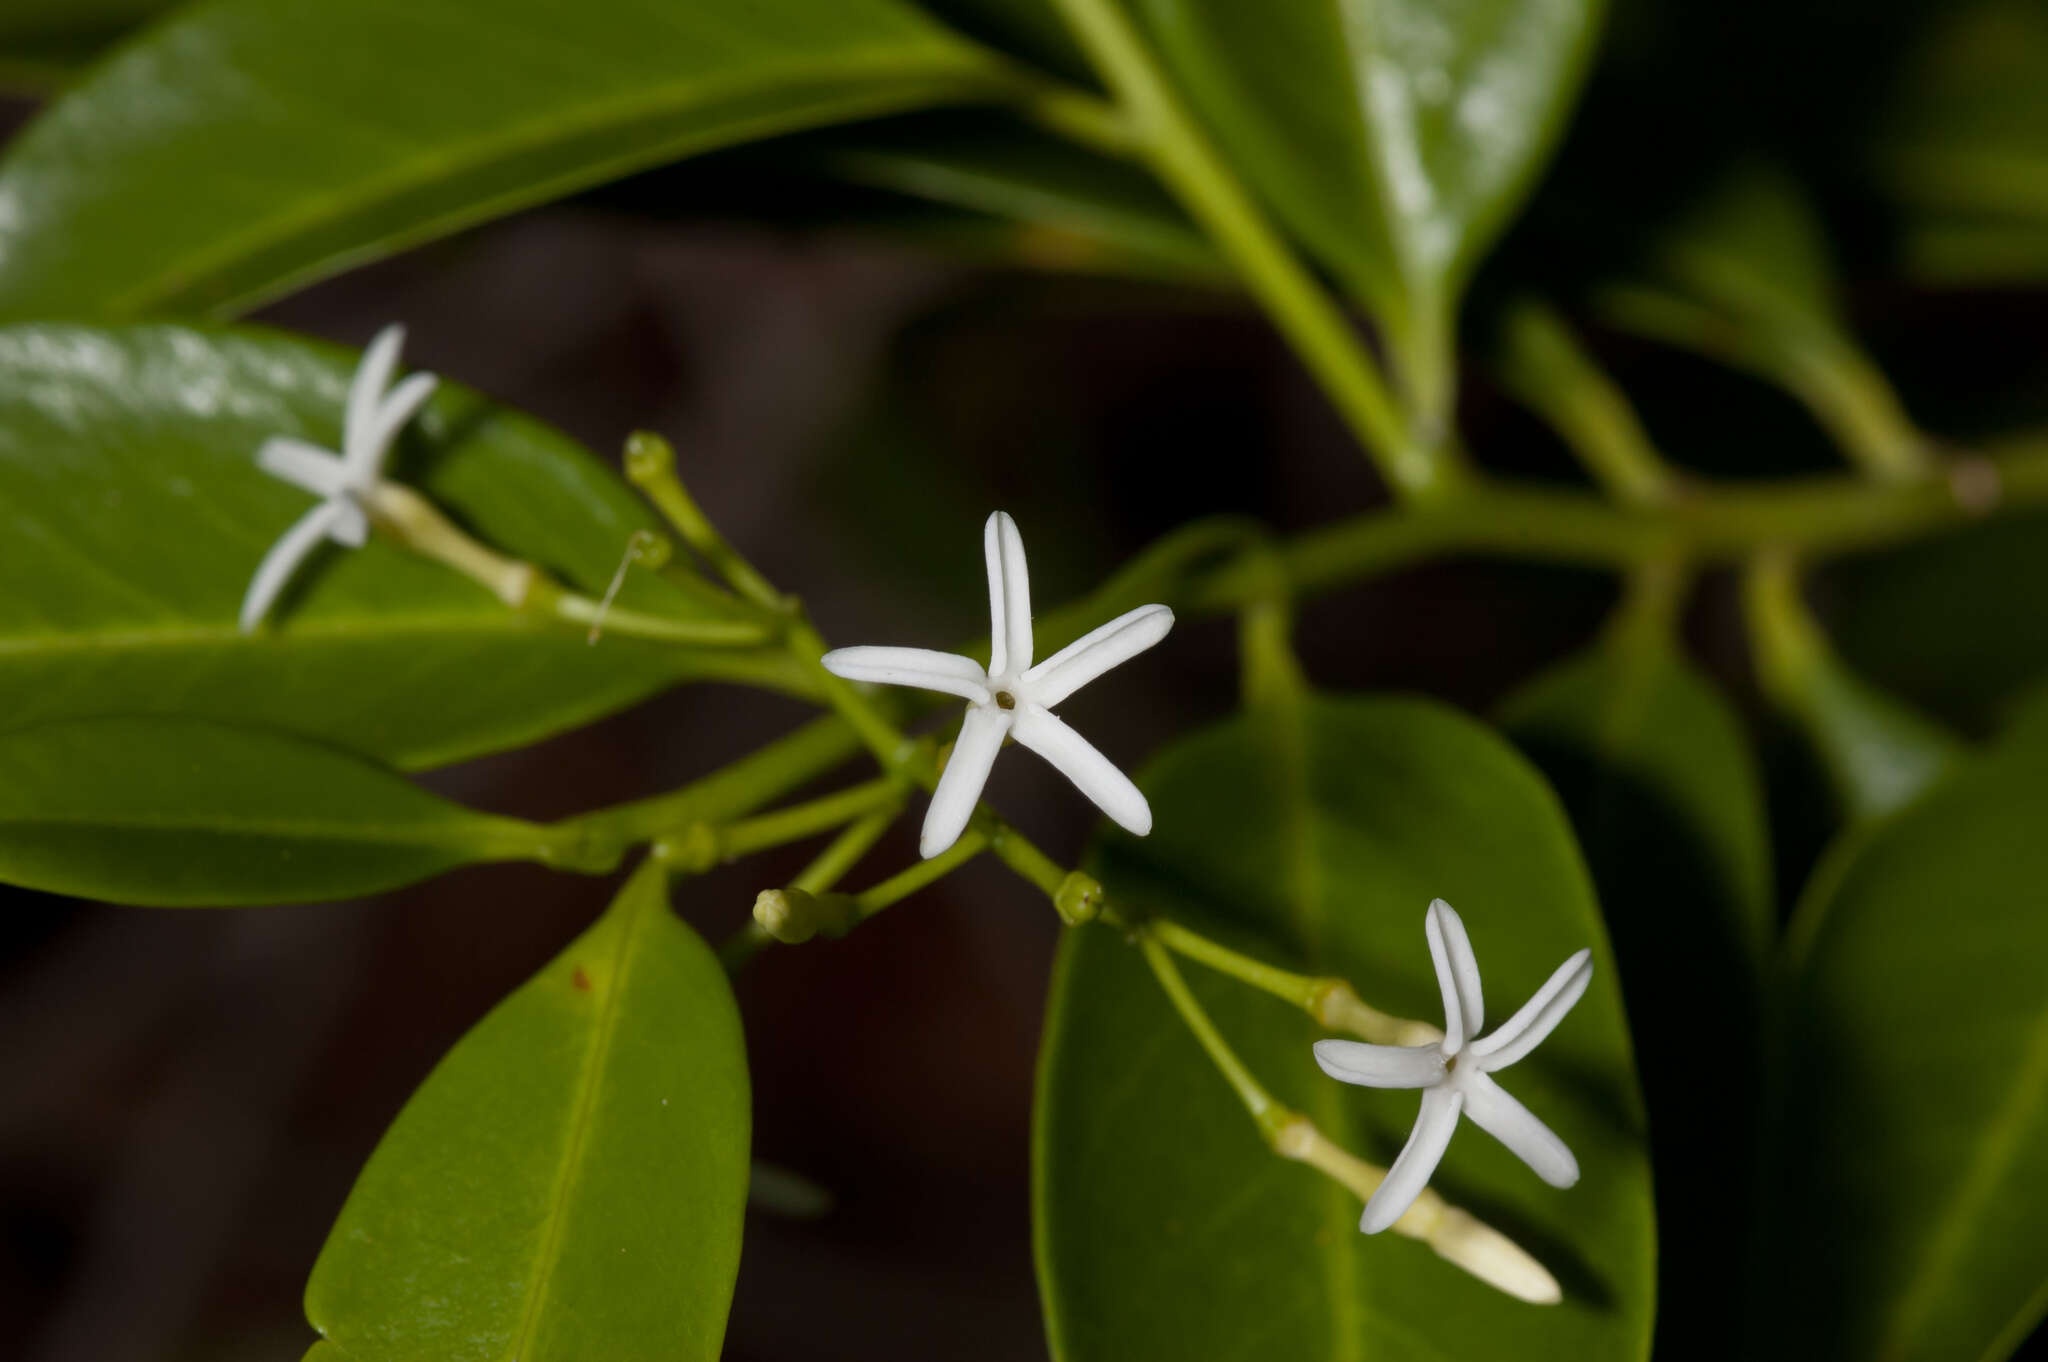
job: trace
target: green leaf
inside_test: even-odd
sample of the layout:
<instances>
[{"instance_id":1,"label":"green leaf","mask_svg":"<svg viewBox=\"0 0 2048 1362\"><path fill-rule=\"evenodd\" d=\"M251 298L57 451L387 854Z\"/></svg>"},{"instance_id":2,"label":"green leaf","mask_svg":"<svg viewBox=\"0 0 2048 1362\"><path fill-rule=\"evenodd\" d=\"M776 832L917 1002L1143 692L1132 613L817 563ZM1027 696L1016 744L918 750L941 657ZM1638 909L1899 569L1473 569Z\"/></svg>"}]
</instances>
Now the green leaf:
<instances>
[{"instance_id":1,"label":"green leaf","mask_svg":"<svg viewBox=\"0 0 2048 1362\"><path fill-rule=\"evenodd\" d=\"M0 12L0 85L32 93L44 93L66 82L118 40L147 21L172 10L181 0L11 0Z\"/></svg>"},{"instance_id":2,"label":"green leaf","mask_svg":"<svg viewBox=\"0 0 2048 1362\"><path fill-rule=\"evenodd\" d=\"M1418 346L1442 342L1463 283L1510 216L1559 133L1590 55L1604 7L1596 0L1342 0L1333 3L1245 4L1238 0L1129 0L1239 174L1249 179L1298 235L1372 305L1392 332Z\"/></svg>"},{"instance_id":3,"label":"green leaf","mask_svg":"<svg viewBox=\"0 0 2048 1362\"><path fill-rule=\"evenodd\" d=\"M94 714L174 714L289 730L411 769L529 742L619 708L682 678L711 675L775 683L787 670L768 652L661 646L610 638L591 648L579 632L542 628L453 571L376 540L360 551L326 550L308 565L271 626L251 637L235 628L241 593L265 550L311 504L305 494L258 471L253 455L266 436L287 432L333 448L353 355L265 333L151 326L105 330L65 326L0 328L0 615L0 723L15 725ZM634 530L653 527L647 510L594 459L559 434L446 383L402 444L391 474L424 490L489 544L535 561L593 594L604 590ZM656 612L702 616L713 608L645 571L631 573L621 601Z\"/></svg>"},{"instance_id":4,"label":"green leaf","mask_svg":"<svg viewBox=\"0 0 2048 1362\"><path fill-rule=\"evenodd\" d=\"M1861 676L1844 662L1806 611L1796 577L1787 565L1754 564L1744 582L1756 676L1764 692L1799 728L1823 766L1842 808L1854 820L1865 821L1882 817L1912 802L1962 760L1963 746L1947 729Z\"/></svg>"},{"instance_id":5,"label":"green leaf","mask_svg":"<svg viewBox=\"0 0 2048 1362\"><path fill-rule=\"evenodd\" d=\"M2048 82L2048 15L2028 0L1990 0L1939 8L1934 29L1914 45L1911 65L1900 80L1872 148L1880 179L1901 208L1905 265L1919 278L1940 284L1981 286L2037 282L2048 277L2048 113L2040 94Z\"/></svg>"},{"instance_id":6,"label":"green leaf","mask_svg":"<svg viewBox=\"0 0 2048 1362\"><path fill-rule=\"evenodd\" d=\"M1830 630L1847 662L1921 706L1978 728L1992 720L2020 693L2048 678L2048 613L2038 609L2038 583L2048 579L2048 515L2020 513L1909 546L1829 564L1819 571Z\"/></svg>"},{"instance_id":7,"label":"green leaf","mask_svg":"<svg viewBox=\"0 0 2048 1362\"><path fill-rule=\"evenodd\" d=\"M1733 1351L1733 1316L1727 1308L1726 1267L1744 1251L1742 1155L1752 1142L1759 1075L1759 970L1776 932L1762 779L1741 722L1716 689L1663 638L1616 636L1589 654L1564 664L1513 696L1502 709L1503 726L1543 770L1565 801L1592 870L1620 966L1649 1112L1661 1231L1658 1356L1727 1357ZM1706 1166L1738 1172L1702 1179Z\"/></svg>"},{"instance_id":8,"label":"green leaf","mask_svg":"<svg viewBox=\"0 0 2048 1362\"><path fill-rule=\"evenodd\" d=\"M313 1270L306 1294L306 1316L345 1362L559 1362L563 1359L717 1359L737 1267L748 1175L750 1101L740 1020L724 974L707 946L670 910L664 868L650 860L639 868L601 919L466 1035L413 1095L363 1170Z\"/></svg>"},{"instance_id":9,"label":"green leaf","mask_svg":"<svg viewBox=\"0 0 2048 1362\"><path fill-rule=\"evenodd\" d=\"M212 0L151 31L54 104L14 143L0 169L0 314L233 312L332 272L551 198L708 149L803 128L992 93L1015 81L993 58L899 0L628 0L582 8L543 0Z\"/></svg>"},{"instance_id":10,"label":"green leaf","mask_svg":"<svg viewBox=\"0 0 2048 1362\"><path fill-rule=\"evenodd\" d=\"M1134 273L1221 287L1234 287L1233 276L1202 235L1157 183L1131 166L1060 141L1015 120L994 115L924 116L823 136L796 152L801 161L850 182L1025 225L1012 240L1012 253L1025 263L1051 269Z\"/></svg>"},{"instance_id":11,"label":"green leaf","mask_svg":"<svg viewBox=\"0 0 2048 1362\"><path fill-rule=\"evenodd\" d=\"M463 809L358 758L282 734L174 718L98 718L0 731L0 881L52 891L148 906L226 906L340 898L375 892L469 863L521 859L602 871L617 855L585 844L580 836Z\"/></svg>"},{"instance_id":12,"label":"green leaf","mask_svg":"<svg viewBox=\"0 0 2048 1362\"><path fill-rule=\"evenodd\" d=\"M1520 1004L1571 951L1590 945L1598 961L1590 993L1547 1045L1514 1070L1507 1085L1572 1145L1585 1174L1573 1190L1551 1190L1496 1142L1468 1127L1455 1138L1434 1186L1528 1247L1563 1283L1564 1303L1543 1309L1511 1300L1403 1238L1358 1234L1359 1201L1313 1171L1274 1156L1137 956L1113 931L1078 928L1062 942L1041 1061L1034 1148L1038 1263L1054 1354L1062 1360L1249 1356L1639 1359L1648 1351L1655 1249L1642 1122L1617 981L1589 884L1561 810L1541 779L1496 737L1446 709L1415 701L1315 698L1260 710L1175 745L1143 777L1157 826L1147 840L1111 835L1093 865L1124 912L1166 915L1277 963L1346 976L1373 1005L1424 1018L1440 1013L1422 922L1431 897L1447 897L1469 924L1496 1017ZM1324 1078L1310 1055L1320 1029L1281 1001L1189 966L1189 983L1255 1076L1344 1147L1384 1164L1398 1148L1416 1114L1413 1093L1365 1091Z\"/></svg>"},{"instance_id":13,"label":"green leaf","mask_svg":"<svg viewBox=\"0 0 2048 1362\"><path fill-rule=\"evenodd\" d=\"M1786 1054L1777 1090L1776 1175L1764 1202L1775 1213L1763 1228L1758 1356L1903 1362L1991 1362L2018 1346L2048 1301L2048 1050L2048 926L2039 888L2048 878L2048 744L2016 743L1966 768L1914 806L1838 851L1801 904L1791 937L1780 1040Z\"/></svg>"},{"instance_id":14,"label":"green leaf","mask_svg":"<svg viewBox=\"0 0 2048 1362\"><path fill-rule=\"evenodd\" d=\"M1858 346L1841 314L1837 280L1823 226L1798 184L1770 164L1743 165L1707 190L1663 232L1638 276L1604 291L1598 302L1608 322L1755 373L1798 397L1842 447L1880 472L1901 476L1921 472L1927 442L1910 421L1882 374Z\"/></svg>"},{"instance_id":15,"label":"green leaf","mask_svg":"<svg viewBox=\"0 0 2048 1362\"><path fill-rule=\"evenodd\" d=\"M1081 82L1093 83L1091 63L1076 43L1054 0L922 0L923 7L961 30L1035 64Z\"/></svg>"}]
</instances>

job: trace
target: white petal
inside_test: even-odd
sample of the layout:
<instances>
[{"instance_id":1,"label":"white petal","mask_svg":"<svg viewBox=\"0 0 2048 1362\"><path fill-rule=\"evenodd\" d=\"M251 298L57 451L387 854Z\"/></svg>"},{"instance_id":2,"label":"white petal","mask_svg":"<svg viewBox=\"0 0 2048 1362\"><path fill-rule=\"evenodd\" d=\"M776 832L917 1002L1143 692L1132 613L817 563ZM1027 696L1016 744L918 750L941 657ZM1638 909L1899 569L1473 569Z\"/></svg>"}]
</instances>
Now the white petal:
<instances>
[{"instance_id":1,"label":"white petal","mask_svg":"<svg viewBox=\"0 0 2048 1362\"><path fill-rule=\"evenodd\" d=\"M1137 836L1148 835L1152 826L1152 814L1142 793L1106 756L1056 716L1035 705L1023 704L1017 709L1014 733L1017 741L1045 758L1111 819Z\"/></svg>"},{"instance_id":2,"label":"white petal","mask_svg":"<svg viewBox=\"0 0 2048 1362\"><path fill-rule=\"evenodd\" d=\"M1370 1235L1389 1227L1409 1209L1435 1171L1455 1129L1464 1096L1446 1085L1423 1090L1419 1114L1409 1139L1383 1181L1367 1203L1360 1221L1361 1231Z\"/></svg>"},{"instance_id":3,"label":"white petal","mask_svg":"<svg viewBox=\"0 0 2048 1362\"><path fill-rule=\"evenodd\" d=\"M310 509L284 533L261 560L249 584L240 613L240 627L243 633L251 632L267 613L298 567L328 534L346 503L326 501Z\"/></svg>"},{"instance_id":4,"label":"white petal","mask_svg":"<svg viewBox=\"0 0 2048 1362\"><path fill-rule=\"evenodd\" d=\"M257 453L258 466L268 474L324 499L337 495L346 483L344 463L339 456L303 441L287 437L273 437L266 440Z\"/></svg>"},{"instance_id":5,"label":"white petal","mask_svg":"<svg viewBox=\"0 0 2048 1362\"><path fill-rule=\"evenodd\" d=\"M328 537L338 543L351 548L360 548L368 541L369 521L367 515L355 501L345 495L335 499L332 503L336 508L335 518L328 528Z\"/></svg>"},{"instance_id":6,"label":"white petal","mask_svg":"<svg viewBox=\"0 0 2048 1362\"><path fill-rule=\"evenodd\" d=\"M992 677L1002 677L1027 670L1032 664L1033 642L1028 572L1023 546L1015 523L1006 512L993 512L985 526L985 555L990 597L991 629L991 661L987 673Z\"/></svg>"},{"instance_id":7,"label":"white petal","mask_svg":"<svg viewBox=\"0 0 2048 1362\"><path fill-rule=\"evenodd\" d=\"M359 443L354 443L355 432L351 432L351 444L348 451L349 467L353 486L366 490L380 476L400 431L432 394L439 382L435 375L423 372L411 375L397 386L377 408Z\"/></svg>"},{"instance_id":8,"label":"white petal","mask_svg":"<svg viewBox=\"0 0 2048 1362\"><path fill-rule=\"evenodd\" d=\"M1490 1072L1507 1067L1530 1053L1557 1025L1583 995L1590 982L1592 968L1589 950L1582 949L1564 962L1522 1008L1492 1034L1472 1045L1472 1055L1484 1061L1483 1068Z\"/></svg>"},{"instance_id":9,"label":"white petal","mask_svg":"<svg viewBox=\"0 0 2048 1362\"><path fill-rule=\"evenodd\" d=\"M948 761L933 794L921 832L920 853L926 859L939 855L956 841L969 822L996 757L1013 720L1010 713L992 706L970 705Z\"/></svg>"},{"instance_id":10,"label":"white petal","mask_svg":"<svg viewBox=\"0 0 2048 1362\"><path fill-rule=\"evenodd\" d=\"M1386 1046L1353 1041L1332 1039L1315 1042L1313 1049L1316 1062L1330 1077L1349 1083L1378 1088L1409 1088L1428 1087L1442 1080L1445 1074L1445 1064L1440 1048L1435 1044L1413 1047Z\"/></svg>"},{"instance_id":11,"label":"white petal","mask_svg":"<svg viewBox=\"0 0 2048 1362\"><path fill-rule=\"evenodd\" d=\"M1550 1185L1561 1188L1573 1186L1579 1178L1579 1166L1566 1144L1525 1106L1484 1073L1473 1073L1463 1077L1466 1116L1501 1142Z\"/></svg>"},{"instance_id":12,"label":"white petal","mask_svg":"<svg viewBox=\"0 0 2048 1362\"><path fill-rule=\"evenodd\" d=\"M1032 668L1023 678L1032 702L1049 708L1100 675L1160 642L1175 623L1171 609L1157 604L1140 607L1104 624Z\"/></svg>"},{"instance_id":13,"label":"white petal","mask_svg":"<svg viewBox=\"0 0 2048 1362\"><path fill-rule=\"evenodd\" d=\"M973 659L926 649L873 646L857 646L829 651L821 660L826 669L845 679L919 688L957 695L980 704L991 699L984 670Z\"/></svg>"},{"instance_id":14,"label":"white petal","mask_svg":"<svg viewBox=\"0 0 2048 1362\"><path fill-rule=\"evenodd\" d=\"M1483 999L1477 963L1460 916L1443 899L1435 899L1426 914L1426 933L1443 997L1446 1020L1443 1052L1448 1056L1457 1054L1469 1037L1477 1033L1483 1025Z\"/></svg>"},{"instance_id":15,"label":"white petal","mask_svg":"<svg viewBox=\"0 0 2048 1362\"><path fill-rule=\"evenodd\" d=\"M380 402L396 371L405 334L404 326L394 323L382 329L365 349L350 384L344 415L343 451L348 463L353 466L359 462L357 451L372 427Z\"/></svg>"}]
</instances>

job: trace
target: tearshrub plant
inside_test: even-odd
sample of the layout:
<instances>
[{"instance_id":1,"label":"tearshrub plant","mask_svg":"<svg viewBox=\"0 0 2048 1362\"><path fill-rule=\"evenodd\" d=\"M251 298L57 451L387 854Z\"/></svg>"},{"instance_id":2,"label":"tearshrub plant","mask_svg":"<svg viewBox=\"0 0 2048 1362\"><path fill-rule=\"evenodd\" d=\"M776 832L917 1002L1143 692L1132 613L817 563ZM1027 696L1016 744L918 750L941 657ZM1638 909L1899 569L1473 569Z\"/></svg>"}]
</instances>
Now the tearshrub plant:
<instances>
[{"instance_id":1,"label":"tearshrub plant","mask_svg":"<svg viewBox=\"0 0 2048 1362\"><path fill-rule=\"evenodd\" d=\"M2047 629L2048 314L2034 313L2030 389L1999 403L1901 393L1845 300L1881 290L2026 298L2048 278L2048 11L2032 0L1824 7L1541 0L25 0L0 8L0 75L48 98L0 155L0 880L142 908L251 906L364 896L481 862L524 861L613 884L610 908L462 1037L388 1129L306 1272L312 1362L718 1357L751 1182L749 1073L729 977L761 954L843 935L977 858L1014 871L1064 923L1036 1075L1032 1216L1048 1349L1063 1362L1260 1357L1615 1362L1643 1357L1988 1362L2022 1349L2048 1303L2048 832ZM991 611L988 638L855 640L762 572L689 489L690 455L622 417L616 465L449 376L408 371L397 324L360 354L234 319L317 280L505 215L709 153L795 177L811 216L1031 270L1124 276L1254 311L1284 343L1354 447L1372 508L1286 533L1240 515L1181 524L1078 599L1034 602L1026 539L1074 532L1006 513L935 528ZM1297 606L1427 560L1474 557L1606 574L1617 603L1595 641L1479 717L1431 700L1319 688L1293 649ZM816 715L760 749L655 796L542 824L464 807L414 783L419 773L558 735L668 689L718 682L793 696ZM1209 617L1236 622L1238 712L1146 754L1056 713L1081 686L1143 706L1117 667ZM1773 850L1755 731L1680 629L1703 588L1740 614L1748 696L1826 775L1830 843L1811 871ZM1758 437L1727 461L1670 458L1676 420L1727 430L1711 396L1653 420L1607 358L1620 343L1780 397L1805 443ZM982 797L1007 743L1048 762L1105 816L1086 848L1047 848ZM792 879L761 880L747 930L709 944L688 923L696 875L799 843L812 858ZM1459 402L1482 388L1518 402L1559 459L1539 477ZM1815 573L1852 602L1853 640L1813 604ZM885 851L903 819L922 828L915 860Z\"/></svg>"}]
</instances>

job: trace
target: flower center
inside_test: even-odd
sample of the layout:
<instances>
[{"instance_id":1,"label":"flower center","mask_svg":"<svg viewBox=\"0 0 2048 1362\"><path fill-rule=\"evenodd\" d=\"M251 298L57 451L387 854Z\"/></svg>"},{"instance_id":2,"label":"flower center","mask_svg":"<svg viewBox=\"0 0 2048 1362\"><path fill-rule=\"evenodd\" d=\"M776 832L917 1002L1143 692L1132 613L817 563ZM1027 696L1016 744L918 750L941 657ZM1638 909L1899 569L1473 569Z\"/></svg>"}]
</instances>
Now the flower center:
<instances>
[{"instance_id":1,"label":"flower center","mask_svg":"<svg viewBox=\"0 0 2048 1362\"><path fill-rule=\"evenodd\" d=\"M995 694L995 701L999 708L1007 711L1015 708L1016 702L1015 698L1009 690L998 690Z\"/></svg>"}]
</instances>

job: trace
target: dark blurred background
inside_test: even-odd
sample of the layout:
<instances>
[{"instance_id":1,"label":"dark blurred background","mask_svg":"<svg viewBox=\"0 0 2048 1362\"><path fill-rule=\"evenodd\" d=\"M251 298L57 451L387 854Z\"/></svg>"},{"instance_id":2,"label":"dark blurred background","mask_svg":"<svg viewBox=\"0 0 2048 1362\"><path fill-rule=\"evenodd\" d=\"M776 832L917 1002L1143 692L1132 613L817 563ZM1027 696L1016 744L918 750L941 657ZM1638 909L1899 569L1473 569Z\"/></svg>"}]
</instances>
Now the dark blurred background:
<instances>
[{"instance_id":1,"label":"dark blurred background","mask_svg":"<svg viewBox=\"0 0 2048 1362\"><path fill-rule=\"evenodd\" d=\"M1366 464L1279 342L1237 299L1196 290L1052 276L919 252L871 235L794 228L790 188L716 163L660 175L501 223L319 286L265 311L260 320L357 345L392 318L409 325L407 359L529 410L604 452L640 426L674 438L690 485L721 527L839 641L945 645L985 629L978 527L996 506L1018 517L1042 605L1075 596L1154 536L1208 511L1248 512L1286 530L1370 507L1381 497ZM467 1028L593 918L609 886L513 866L463 872L375 901L238 911L142 912L0 890L0 1337L32 1362L296 1358L311 1338L297 1302L308 1268L359 1166L415 1085ZM751 1211L726 1355L735 1359L1043 1358L1030 1258L1027 1140L1037 1028L1058 924L1041 899L992 867L972 866L842 941L768 951L737 981L753 1061L758 1155L826 1189L833 1209L817 1220ZM1506 692L1589 641L1614 593L1601 576L1522 566L1456 562L1422 567L1311 604L1298 630L1309 673L1322 686L1423 691L1484 714ZM1896 283L1857 234L1856 188L1835 186L1855 322L1925 426L1959 437L2048 414L2048 295L2036 288L1931 291ZM781 700L710 685L677 692L576 734L429 777L434 787L479 807L546 818L677 786L783 731L801 712ZM1729 40L1624 24L1561 168L1479 292L1590 267L1572 225L1632 166L1647 204L1663 179L1736 139L1702 133L1693 83L1668 76L1673 42ZM1698 360L1598 333L1593 340L1672 457L1707 472L1780 473L1831 466L1825 440L1789 398ZM1084 690L1065 711L1126 766L1233 705L1236 683L1229 625L1191 620L1123 677L1124 703ZM1789 903L1833 821L1813 772L1754 704L1726 582L1709 579L1688 621L1696 652L1748 706L1769 757L1779 878ZM1461 413L1469 444L1490 467L1534 477L1572 477L1570 461L1544 430L1475 375ZM1057 857L1079 858L1090 811L1039 762L1005 761L990 796ZM680 908L714 941L805 859L802 847L681 886ZM1832 103L1787 87L1796 46L1745 66L1740 98L1760 125ZM854 875L856 885L913 859L915 816ZM1863 577L1851 571L1821 584L1822 607L1853 618ZM1848 101L1869 65L1850 43L1826 63ZM1823 118L1792 123L1793 142L1826 148ZM1948 717L1981 730L1986 714L1960 703Z\"/></svg>"}]
</instances>

